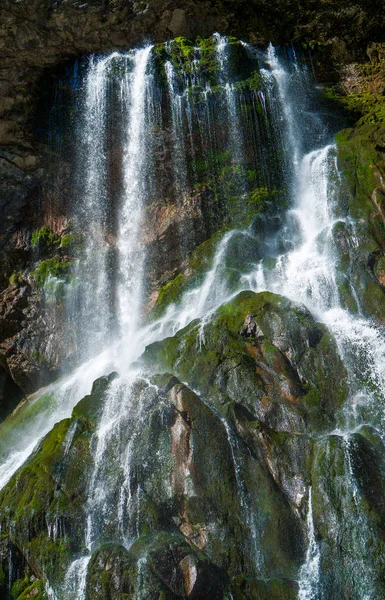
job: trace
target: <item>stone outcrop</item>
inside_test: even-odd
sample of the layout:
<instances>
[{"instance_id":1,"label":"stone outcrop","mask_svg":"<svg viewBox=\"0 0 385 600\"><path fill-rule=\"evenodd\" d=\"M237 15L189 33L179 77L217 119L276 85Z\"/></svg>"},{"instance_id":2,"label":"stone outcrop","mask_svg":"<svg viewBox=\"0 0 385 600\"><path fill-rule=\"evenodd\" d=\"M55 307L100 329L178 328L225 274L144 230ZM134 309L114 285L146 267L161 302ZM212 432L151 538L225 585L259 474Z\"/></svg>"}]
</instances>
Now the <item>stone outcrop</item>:
<instances>
[{"instance_id":1,"label":"stone outcrop","mask_svg":"<svg viewBox=\"0 0 385 600\"><path fill-rule=\"evenodd\" d=\"M199 326L196 322L179 335L149 347L141 359L154 374L149 379L136 381L133 387L121 386L121 403L129 402L122 448L129 461L129 511L121 522L117 505L123 484L119 476L107 491L104 508L92 518L108 523L110 542L95 550L90 562L87 582L88 598L119 598L119 594L141 593L146 598L207 598L223 598L228 591L239 600L296 598L296 581L303 556L307 502L306 490L311 474L313 435L331 426L346 393L346 374L328 332L303 308L275 295L244 293L220 309L205 326L204 348L197 345ZM2 525L9 541L24 555L29 571L41 582L62 583L70 562L82 554L86 518L91 507L86 501L95 468L94 433L101 417L104 398L115 376L96 381L92 393L76 406L71 418L58 423L42 442L38 449L0 494ZM119 466L114 440L105 449L102 468L109 472ZM251 310L262 334L241 336L240 327ZM122 537L137 537L128 552L122 545ZM6 423L12 433L12 419ZM187 382L183 385L173 372Z\"/></svg>"},{"instance_id":2,"label":"stone outcrop","mask_svg":"<svg viewBox=\"0 0 385 600\"><path fill-rule=\"evenodd\" d=\"M369 526L379 531L384 525L381 467L384 460L382 447L373 429L365 427L350 440L348 459L346 441L339 435L325 435L335 421L346 394L346 374L328 330L316 323L307 310L273 294L242 293L232 302L221 307L204 328L204 346L197 344L201 324L194 323L176 336L148 347L141 360L155 373L129 387L113 383L124 405L128 393L134 412L123 415L122 446L129 465L129 511L122 521L118 503L123 484L119 476L106 492L106 512L93 514L93 526L98 528L98 518L108 525L109 539L93 552L87 572L87 598L120 598L122 594L139 594L147 598L224 599L229 592L236 600L285 600L297 597L298 570L303 562L309 485L313 485L313 518L326 559L335 566L329 570L331 586L335 585L332 573L352 558L350 549L341 547L329 526L341 511L355 518L349 494L333 495L335 479L349 459L366 502L363 506ZM91 394L76 405L71 418L60 422L44 439L37 451L0 493L3 543L12 546L21 566L10 578L15 589L42 589L47 577L52 584L62 585L71 560L82 557L85 523L92 507L86 501L95 472L94 434L102 416L103 400L117 374L96 381ZM119 468L116 442L111 438L112 447L105 446L103 469ZM137 539L127 550L121 542L132 535ZM8 555L4 546L3 572L7 573ZM345 590L329 589L331 599ZM183 385L169 370L187 381ZM7 425L12 433L12 418Z\"/></svg>"}]
</instances>

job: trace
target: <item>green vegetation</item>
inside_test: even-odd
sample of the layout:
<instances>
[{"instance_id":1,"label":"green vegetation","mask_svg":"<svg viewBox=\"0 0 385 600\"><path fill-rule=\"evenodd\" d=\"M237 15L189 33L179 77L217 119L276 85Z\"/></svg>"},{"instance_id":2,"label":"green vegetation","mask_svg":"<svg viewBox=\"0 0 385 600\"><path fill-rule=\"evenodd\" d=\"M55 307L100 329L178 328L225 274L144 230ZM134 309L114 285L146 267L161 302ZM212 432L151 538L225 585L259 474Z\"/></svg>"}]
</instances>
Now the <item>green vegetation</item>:
<instances>
[{"instance_id":1,"label":"green vegetation","mask_svg":"<svg viewBox=\"0 0 385 600\"><path fill-rule=\"evenodd\" d=\"M64 280L56 277L49 277L44 284L44 297L48 303L55 303L59 306L62 306L67 292L68 277Z\"/></svg>"},{"instance_id":2,"label":"green vegetation","mask_svg":"<svg viewBox=\"0 0 385 600\"><path fill-rule=\"evenodd\" d=\"M202 38L198 36L194 42L184 37L178 37L165 44L158 44L154 46L153 53L158 78L161 83L165 84L166 78L164 71L164 63L168 59L173 66L177 75L181 77L186 77L199 73L211 86L213 93L223 93L223 88L219 88L221 66L218 59L216 41L214 37ZM238 77L237 87L243 91L252 91L261 87L261 81L253 63L244 47L237 38L229 37L227 47L227 68ZM199 103L199 95L196 90L191 89L191 103Z\"/></svg>"},{"instance_id":3,"label":"green vegetation","mask_svg":"<svg viewBox=\"0 0 385 600\"><path fill-rule=\"evenodd\" d=\"M9 282L11 284L9 285L16 286L19 284L23 283L24 279L23 275L21 271L14 271L9 278Z\"/></svg>"},{"instance_id":4,"label":"green vegetation","mask_svg":"<svg viewBox=\"0 0 385 600\"><path fill-rule=\"evenodd\" d=\"M210 269L217 245L228 230L224 228L214 234L210 239L205 241L194 250L188 262L188 267L186 273L181 273L161 287L156 304L151 314L151 319L159 318L165 311L168 305L178 302L181 298L183 293L189 289L197 286L202 280L206 271Z\"/></svg>"},{"instance_id":5,"label":"green vegetation","mask_svg":"<svg viewBox=\"0 0 385 600\"><path fill-rule=\"evenodd\" d=\"M42 354L38 349L34 349L36 350L33 350L32 355L33 360L39 363L40 364L44 364L46 361L44 354Z\"/></svg>"},{"instance_id":6,"label":"green vegetation","mask_svg":"<svg viewBox=\"0 0 385 600\"><path fill-rule=\"evenodd\" d=\"M60 248L70 249L72 251L76 253L80 252L84 245L84 233L77 231L70 231L62 236L60 240Z\"/></svg>"},{"instance_id":7,"label":"green vegetation","mask_svg":"<svg viewBox=\"0 0 385 600\"><path fill-rule=\"evenodd\" d=\"M372 125L385 122L385 59L381 58L376 58L365 63L354 65L355 77L357 80L356 91L345 94L340 93L337 88L326 88L325 92L328 98L338 101L347 111L352 113L358 119L360 119L356 126L367 125Z\"/></svg>"},{"instance_id":8,"label":"green vegetation","mask_svg":"<svg viewBox=\"0 0 385 600\"><path fill-rule=\"evenodd\" d=\"M242 81L235 83L235 88L240 91L245 93L246 92L251 92L263 89L263 82L259 71L254 71L248 78Z\"/></svg>"},{"instance_id":9,"label":"green vegetation","mask_svg":"<svg viewBox=\"0 0 385 600\"><path fill-rule=\"evenodd\" d=\"M353 114L356 119L360 119L358 125L368 124L385 123L385 97L384 93L375 93L368 91L363 91L355 93L352 92L346 95L339 94L334 88L326 88L325 93L328 99L337 101L342 105L344 109Z\"/></svg>"},{"instance_id":10,"label":"green vegetation","mask_svg":"<svg viewBox=\"0 0 385 600\"><path fill-rule=\"evenodd\" d=\"M278 206L283 207L284 203L280 195L278 190L270 190L266 187L262 187L258 188L255 188L243 197L237 196L233 197L229 203L230 206L228 216L229 224L235 224L239 227L246 227L256 215L261 212L267 212L271 209L277 208Z\"/></svg>"},{"instance_id":11,"label":"green vegetation","mask_svg":"<svg viewBox=\"0 0 385 600\"><path fill-rule=\"evenodd\" d=\"M32 233L31 241L32 247L36 248L44 245L50 247L60 244L60 237L56 234L47 226L43 226L43 227L37 230Z\"/></svg>"},{"instance_id":12,"label":"green vegetation","mask_svg":"<svg viewBox=\"0 0 385 600\"><path fill-rule=\"evenodd\" d=\"M45 600L48 598L45 592L42 582L33 578L31 579L27 576L22 579L17 580L12 587L11 593L14 600L27 600L31 599L36 600Z\"/></svg>"},{"instance_id":13,"label":"green vegetation","mask_svg":"<svg viewBox=\"0 0 385 600\"><path fill-rule=\"evenodd\" d=\"M312 51L313 52L321 52L326 53L330 52L328 46L323 43L316 40L310 40L310 41L302 43L302 47L306 50L308 49Z\"/></svg>"},{"instance_id":14,"label":"green vegetation","mask_svg":"<svg viewBox=\"0 0 385 600\"><path fill-rule=\"evenodd\" d=\"M277 373L278 379L274 378L269 386L271 397L282 397L281 384L290 382L291 395L301 397L300 414L306 409L309 428L322 429L334 421L336 408L341 406L347 394L346 374L335 344L326 328L314 322L307 311L293 304L285 298L266 292L255 294L251 292L242 292L232 301L220 307L204 327L204 352L200 352L199 333L199 323L195 321L172 337L147 347L143 358L147 365L159 372L173 373L182 380L214 398L218 390L213 382L218 381L222 363L230 365L241 364L242 375L237 380L238 395L242 398L242 387L249 388L258 387L252 354L239 334L246 315L253 314L264 335L261 351L264 360L271 370ZM291 359L290 364L275 342L275 332L277 328L285 333L291 348ZM294 376L293 366L297 365L306 383L301 384L298 375ZM251 396L243 401L251 408L253 401ZM296 413L296 405L290 408Z\"/></svg>"},{"instance_id":15,"label":"green vegetation","mask_svg":"<svg viewBox=\"0 0 385 600\"><path fill-rule=\"evenodd\" d=\"M4 422L0 424L0 454L6 453L14 437L16 431L20 432L27 429L37 418L45 419L56 405L55 395L51 392L47 392L37 399L30 397L22 402L7 418Z\"/></svg>"},{"instance_id":16,"label":"green vegetation","mask_svg":"<svg viewBox=\"0 0 385 600\"><path fill-rule=\"evenodd\" d=\"M43 440L38 448L12 478L0 493L1 527L8 532L12 542L17 544L27 558L31 557L34 573L42 573L52 582L62 582L69 564L74 555L81 552L84 539L84 529L81 525L86 504L87 478L92 466L92 459L89 449L90 440L95 428L97 418L100 413L105 391L113 376L101 378L94 383L91 394L80 402L75 408L71 419L66 419L56 424ZM44 419L44 413L54 400L52 394L48 393L30 406L10 416L2 426L2 442L4 430L14 435L15 431L21 432L20 426L26 425L31 421L32 413L38 414ZM25 576L15 582L12 591L13 598L20 600L37 597L41 600L45 599L42 582L33 577L32 581L27 572ZM47 524L55 521L70 522L71 540L67 534L60 534L54 539L48 535ZM72 459L67 458L66 441L69 428L76 421L76 428L71 447Z\"/></svg>"},{"instance_id":17,"label":"green vegetation","mask_svg":"<svg viewBox=\"0 0 385 600\"><path fill-rule=\"evenodd\" d=\"M45 283L49 277L59 278L63 278L68 281L73 261L63 259L56 257L42 261L34 271L32 271L31 275L35 280L39 287L43 287Z\"/></svg>"}]
</instances>

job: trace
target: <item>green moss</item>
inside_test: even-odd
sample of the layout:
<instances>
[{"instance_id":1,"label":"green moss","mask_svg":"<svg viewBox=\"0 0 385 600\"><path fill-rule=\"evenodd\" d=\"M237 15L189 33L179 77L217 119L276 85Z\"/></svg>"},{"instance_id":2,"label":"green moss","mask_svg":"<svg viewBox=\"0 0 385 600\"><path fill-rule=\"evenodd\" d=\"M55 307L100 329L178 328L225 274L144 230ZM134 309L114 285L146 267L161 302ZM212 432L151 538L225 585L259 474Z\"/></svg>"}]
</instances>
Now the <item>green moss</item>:
<instances>
[{"instance_id":1,"label":"green moss","mask_svg":"<svg viewBox=\"0 0 385 600\"><path fill-rule=\"evenodd\" d=\"M87 477L92 467L92 458L89 451L89 446L94 427L95 406L92 411L84 409L84 402L75 411L76 419L66 419L57 424L42 441L38 448L1 491L0 502L1 526L10 533L12 543L16 544L25 555L36 573L43 573L53 583L62 582L70 562L81 550L84 539L83 521L88 481ZM67 523L72 537L60 534L54 539L48 535L47 524L57 520ZM94 387L95 403L101 400L103 386L100 382ZM69 427L76 422L70 450L66 443ZM41 591L38 582L34 582L35 587L26 587L29 593L33 590ZM69 459L69 452L74 455ZM22 591L19 586L18 595Z\"/></svg>"},{"instance_id":2,"label":"green moss","mask_svg":"<svg viewBox=\"0 0 385 600\"><path fill-rule=\"evenodd\" d=\"M298 597L298 586L297 582L286 580L281 580L277 578L272 578L267 581L260 580L245 576L244 573L236 576L232 579L230 589L233 597L239 600L249 600L252 598L256 600L296 600Z\"/></svg>"},{"instance_id":3,"label":"green moss","mask_svg":"<svg viewBox=\"0 0 385 600\"><path fill-rule=\"evenodd\" d=\"M10 285L15 286L16 286L19 284L23 283L24 279L21 271L14 271L9 278L9 281Z\"/></svg>"},{"instance_id":4,"label":"green moss","mask_svg":"<svg viewBox=\"0 0 385 600\"><path fill-rule=\"evenodd\" d=\"M34 349L36 350L33 350L32 355L33 360L39 364L44 364L46 361L44 354L42 354L38 349Z\"/></svg>"},{"instance_id":5,"label":"green moss","mask_svg":"<svg viewBox=\"0 0 385 600\"><path fill-rule=\"evenodd\" d=\"M41 581L35 581L31 584L27 586L19 596L14 596L15 600L31 600L29 599L38 600L47 600L48 597L44 589L43 585Z\"/></svg>"},{"instance_id":6,"label":"green moss","mask_svg":"<svg viewBox=\"0 0 385 600\"><path fill-rule=\"evenodd\" d=\"M260 71L255 71L246 79L235 83L234 86L237 90L244 93L247 92L252 92L263 89L263 81L259 72Z\"/></svg>"},{"instance_id":7,"label":"green moss","mask_svg":"<svg viewBox=\"0 0 385 600\"><path fill-rule=\"evenodd\" d=\"M60 247L65 248L70 250L74 253L79 253L83 249L85 241L85 237L83 233L78 231L71 231L61 237L60 242Z\"/></svg>"},{"instance_id":8,"label":"green moss","mask_svg":"<svg viewBox=\"0 0 385 600\"><path fill-rule=\"evenodd\" d=\"M183 57L184 61L188 62L192 57L194 49L194 46L192 42L186 38L181 36L174 39L174 43L180 52Z\"/></svg>"},{"instance_id":9,"label":"green moss","mask_svg":"<svg viewBox=\"0 0 385 600\"><path fill-rule=\"evenodd\" d=\"M0 453L2 454L8 451L11 446L15 435L22 435L23 430L25 430L35 422L37 417L44 419L53 409L56 405L55 395L51 392L47 392L36 399L32 397L20 403L13 413L7 417L4 422L0 424Z\"/></svg>"},{"instance_id":10,"label":"green moss","mask_svg":"<svg viewBox=\"0 0 385 600\"><path fill-rule=\"evenodd\" d=\"M34 248L41 246L39 245L44 245L50 247L60 244L60 237L56 234L47 226L44 226L41 228L32 232L31 243Z\"/></svg>"},{"instance_id":11,"label":"green moss","mask_svg":"<svg viewBox=\"0 0 385 600\"><path fill-rule=\"evenodd\" d=\"M66 247L67 247L71 244L72 238L72 234L67 234L61 238L61 246L65 248Z\"/></svg>"},{"instance_id":12,"label":"green moss","mask_svg":"<svg viewBox=\"0 0 385 600\"><path fill-rule=\"evenodd\" d=\"M378 154L375 149L375 142L377 135L377 128L367 125L354 129L350 129L344 130L338 133L336 139L338 150L338 158L350 190L350 213L355 218L368 217L374 207L371 198L373 191L377 186L377 181L374 166L378 160Z\"/></svg>"},{"instance_id":13,"label":"green moss","mask_svg":"<svg viewBox=\"0 0 385 600\"><path fill-rule=\"evenodd\" d=\"M80 553L84 542L84 530L86 498L88 487L88 476L92 469L93 461L90 452L90 441L95 429L95 422L99 415L107 386L117 374L113 374L95 381L90 395L79 402L73 411L73 417L60 422L53 427L27 461L13 476L8 483L0 492L0 525L3 530L8 532L11 543L15 544L26 558L35 575L44 574L53 585L62 583L71 560ZM31 424L30 413L34 414L33 423L39 418L44 419L45 412L53 399L52 395L47 394L33 404L17 411L8 422L10 437L23 434L23 427ZM14 597L18 599L32 597L45 598L41 582L29 579L28 566L25 574L13 589ZM55 537L51 537L47 529L47 525L59 522L65 525ZM6 424L2 424L0 438L3 444L7 435ZM71 431L72 446L68 447L68 434L70 427L76 425Z\"/></svg>"},{"instance_id":14,"label":"green moss","mask_svg":"<svg viewBox=\"0 0 385 600\"><path fill-rule=\"evenodd\" d=\"M22 579L18 579L12 586L11 593L13 599L17 600L26 588L30 585L30 581L28 576L26 576Z\"/></svg>"},{"instance_id":15,"label":"green moss","mask_svg":"<svg viewBox=\"0 0 385 600\"><path fill-rule=\"evenodd\" d=\"M268 292L257 294L250 292L242 292L232 301L221 306L204 325L202 331L199 321L194 321L174 336L147 347L142 359L154 372L172 373L192 387L210 395L211 400L216 403L218 410L222 410L229 401L227 388L236 386L238 395L252 414L257 398L269 396L270 400L285 404L285 409L294 415L296 420L304 418L309 431L323 431L335 423L336 415L346 398L347 392L346 372L335 343L326 327L316 323L307 311L284 298ZM240 333L247 314L253 314L264 336L262 341L244 340ZM283 336L291 350L290 361L285 355L276 340ZM264 367L260 371L255 362L262 361ZM231 383L233 375L238 383Z\"/></svg>"},{"instance_id":16,"label":"green moss","mask_svg":"<svg viewBox=\"0 0 385 600\"><path fill-rule=\"evenodd\" d=\"M74 408L72 414L72 419L80 419L84 417L92 422L96 421L102 408L102 401L103 401L105 392L110 384L118 375L118 374L114 372L107 376L101 377L94 382L90 395L84 397Z\"/></svg>"},{"instance_id":17,"label":"green moss","mask_svg":"<svg viewBox=\"0 0 385 600\"><path fill-rule=\"evenodd\" d=\"M31 275L35 280L39 287L43 287L48 278L51 277L58 278L63 277L68 280L71 269L73 265L73 261L61 259L57 257L56 257L42 261L34 271L32 271Z\"/></svg>"},{"instance_id":18,"label":"green moss","mask_svg":"<svg viewBox=\"0 0 385 600\"><path fill-rule=\"evenodd\" d=\"M328 88L326 91L326 97L339 102L345 110L353 114L357 119L360 118L358 125L368 124L385 123L385 96L381 94L377 94L367 91L365 92L351 93L347 95L340 95L332 88Z\"/></svg>"},{"instance_id":19,"label":"green moss","mask_svg":"<svg viewBox=\"0 0 385 600\"><path fill-rule=\"evenodd\" d=\"M255 217L258 213L267 212L272 205L284 207L284 203L277 190L271 190L266 187L261 187L252 189L246 197L235 196L229 203L230 207L227 219L229 220L229 224L236 223L238 228L247 227L250 223L251 219Z\"/></svg>"},{"instance_id":20,"label":"green moss","mask_svg":"<svg viewBox=\"0 0 385 600\"><path fill-rule=\"evenodd\" d=\"M188 89L188 95L189 103L193 106L204 103L205 101L205 96L204 91L201 86L196 85L189 88ZM199 167L199 162L198 164L198 169Z\"/></svg>"},{"instance_id":21,"label":"green moss","mask_svg":"<svg viewBox=\"0 0 385 600\"><path fill-rule=\"evenodd\" d=\"M360 295L361 307L367 315L378 317L381 319L385 319L385 295L383 287L379 286L376 281L367 280L360 291Z\"/></svg>"},{"instance_id":22,"label":"green moss","mask_svg":"<svg viewBox=\"0 0 385 600\"><path fill-rule=\"evenodd\" d=\"M348 200L347 211L356 221L355 228L355 235L359 242L349 256L343 256L340 269L339 290L342 299L347 306L354 309L355 303L349 292L349 285L344 276L344 268L348 267L349 279L353 284L361 306L368 315L385 318L385 307L383 290L376 276L375 270L374 257L381 255L385 246L384 208L385 208L383 182L385 175L385 170L383 162L383 143L385 127L379 124L373 125L360 123L355 128L344 130L337 135L337 141L339 165L344 175L345 186L340 195Z\"/></svg>"},{"instance_id":23,"label":"green moss","mask_svg":"<svg viewBox=\"0 0 385 600\"><path fill-rule=\"evenodd\" d=\"M352 287L350 278L343 277L344 279L338 283L338 287L339 299L342 307L354 314L358 312L359 307L358 307L356 299L352 291Z\"/></svg>"},{"instance_id":24,"label":"green moss","mask_svg":"<svg viewBox=\"0 0 385 600\"><path fill-rule=\"evenodd\" d=\"M201 71L206 77L210 83L216 84L218 80L219 67L220 67L217 57L216 52L216 45L214 37L203 39L205 38L198 37L196 42L199 47L200 51L200 67Z\"/></svg>"},{"instance_id":25,"label":"green moss","mask_svg":"<svg viewBox=\"0 0 385 600\"><path fill-rule=\"evenodd\" d=\"M44 285L44 290L45 298L48 303L55 303L59 306L62 306L66 295L67 289L66 282L62 280L55 277L49 277Z\"/></svg>"},{"instance_id":26,"label":"green moss","mask_svg":"<svg viewBox=\"0 0 385 600\"><path fill-rule=\"evenodd\" d=\"M197 72L209 82L214 93L223 93L223 88L213 89L221 82L220 65L218 58L216 41L214 37L204 38L199 37L193 42L183 37L178 37L172 41L165 44L159 44L154 47L153 53L159 78L164 84L166 79L162 72L165 59L171 62L177 75L185 77ZM252 91L260 88L261 81L255 69L255 63L251 60L242 44L235 38L229 36L227 46L227 65L230 70L238 79L237 86L240 91ZM200 102L200 96L191 89L193 103ZM199 55L199 61L194 61ZM242 86L242 80L246 81Z\"/></svg>"},{"instance_id":27,"label":"green moss","mask_svg":"<svg viewBox=\"0 0 385 600\"><path fill-rule=\"evenodd\" d=\"M383 123L385 122L385 93L384 89L385 75L385 60L382 59L354 65L356 76L358 83L358 91L346 94L342 94L335 88L326 88L325 92L327 97L340 103L344 109L351 113L356 118L362 117L357 125ZM374 90L383 90L381 91L372 91Z\"/></svg>"},{"instance_id":28,"label":"green moss","mask_svg":"<svg viewBox=\"0 0 385 600\"><path fill-rule=\"evenodd\" d=\"M176 302L181 295L184 289L186 282L185 276L181 273L172 280L163 286L160 290L155 309L154 308L153 315L154 318L161 315L167 306Z\"/></svg>"},{"instance_id":29,"label":"green moss","mask_svg":"<svg viewBox=\"0 0 385 600\"><path fill-rule=\"evenodd\" d=\"M200 283L204 275L211 267L217 244L226 232L227 228L217 232L208 240L204 242L196 248L188 262L188 267L186 270L186 274L182 273L178 274L175 278L168 282L160 289L156 304L151 314L152 319L159 318L165 311L170 304L178 303L185 291L194 287Z\"/></svg>"},{"instance_id":30,"label":"green moss","mask_svg":"<svg viewBox=\"0 0 385 600\"><path fill-rule=\"evenodd\" d=\"M330 50L328 46L323 43L318 41L319 40L311 40L306 42L302 42L302 47L305 49L309 49L314 52L315 51L317 51L325 53L329 53Z\"/></svg>"}]
</instances>

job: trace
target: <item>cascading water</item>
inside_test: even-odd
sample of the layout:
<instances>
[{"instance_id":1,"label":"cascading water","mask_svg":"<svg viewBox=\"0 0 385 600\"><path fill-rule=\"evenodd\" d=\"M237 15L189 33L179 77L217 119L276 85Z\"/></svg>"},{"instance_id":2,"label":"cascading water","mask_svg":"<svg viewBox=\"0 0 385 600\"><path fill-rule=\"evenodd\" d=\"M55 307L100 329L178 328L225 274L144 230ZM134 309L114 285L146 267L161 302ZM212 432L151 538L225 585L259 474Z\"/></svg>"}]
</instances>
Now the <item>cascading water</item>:
<instances>
[{"instance_id":1,"label":"cascading water","mask_svg":"<svg viewBox=\"0 0 385 600\"><path fill-rule=\"evenodd\" d=\"M349 588L355 600L373 600L379 597L375 569L368 553L370 528L353 458L357 431L385 421L378 401L385 389L385 344L379 327L364 317L352 285L356 314L349 313L341 301L335 231L342 225L354 247L354 224L338 213L338 173L332 136L312 105L312 82L295 55L284 60L271 45L265 53L242 44L254 70L247 74L261 84L258 90L246 88L231 72L231 41L215 33L211 41L215 58L208 68L204 49L188 46L189 63L172 61L176 43L166 43L163 70L169 108L168 118L173 188L178 211L184 211L189 190L197 193L208 186L207 178L214 191L209 210L216 210L218 221L228 210L211 262L175 303L170 303L162 317L141 326L145 281L146 252L141 237L144 214L157 189L156 133L165 111L155 104L161 95L155 71L153 47L91 59L84 79L81 103L79 179L82 201L75 211L75 220L85 233L85 252L75 268L75 279L67 293L66 308L70 322L79 332L79 359L89 359L72 374L46 389L31 405L42 409L21 422L17 442L10 444L4 431L0 482L3 487L56 422L68 416L78 400L88 393L95 378L118 370L119 375L108 388L99 424L91 440L93 463L88 482L87 527L84 533L83 554L74 556L63 582L54 590L49 587L49 597L56 600L84 600L86 593L87 571L93 552L105 541L113 540L128 549L143 531L142 504L145 500L135 461L144 425L152 414L159 390L134 363L148 344L174 334L196 318L201 318L199 341L202 350L205 345L205 328L217 308L242 290L271 291L305 305L333 333L349 373L349 400L338 416L338 428L313 441L318 462L333 465L333 443L341 454L340 477L333 499L316 471L306 492L303 511L308 545L304 561L297 574L299 600L328 599L335 584L335 599ZM225 428L233 462L239 502L248 533L245 545L253 574L266 576L259 548L263 520L241 480L243 454L234 441L235 435L221 414L215 413ZM290 206L285 219L276 226L276 211L270 214L274 227L268 225L258 238L255 227L245 228L242 222L242 206L253 201L258 219L258 202L272 191ZM315 503L329 505L330 522L337 528L338 543L330 555L337 561L333 577L324 573L330 550L318 537ZM135 597L141 600L147 597L146 556L140 556ZM195 233L179 227L178 237L182 255ZM65 456L69 453L76 428L72 426L65 439ZM164 480L164 504L171 498L170 483ZM241 200L235 220L231 210L236 196ZM162 469L161 445L152 458ZM109 174L111 162L119 163L119 173ZM194 498L195 490L186 484L184 494ZM205 208L201 206L194 217L202 222ZM338 524L345 509L348 514L339 530ZM109 120L111 113L120 115L112 124ZM56 523L48 523L49 531L55 531ZM111 154L111 142L120 159ZM114 215L111 211L111 193L114 199ZM106 350L98 355L102 343Z\"/></svg>"},{"instance_id":2,"label":"cascading water","mask_svg":"<svg viewBox=\"0 0 385 600\"><path fill-rule=\"evenodd\" d=\"M79 142L80 186L81 209L77 214L87 241L85 258L77 264L76 281L81 282L69 296L67 306L75 327L80 326L84 331L84 324L87 320L87 329L90 334L84 342L81 353L85 357L93 354L108 330L109 311L102 308L110 305L109 296L108 265L108 246L105 239L105 232L107 227L108 203L106 182L107 172L107 147L106 132L107 108L110 89L108 74L111 63L119 57L117 53L101 60L91 58L84 84L85 90L82 111L83 118L78 131ZM91 317L92 323L88 323Z\"/></svg>"},{"instance_id":3,"label":"cascading water","mask_svg":"<svg viewBox=\"0 0 385 600\"><path fill-rule=\"evenodd\" d=\"M342 221L335 216L337 187L334 182L338 177L334 145L328 145L304 154L301 147L304 132L294 111L299 109L290 97L289 73L277 60L274 50L270 46L267 56L271 69L271 76L275 79L279 92L280 99L285 108L288 135L293 155L294 189L296 200L288 216L290 226L294 231L294 246L292 251L276 257L274 269L266 268L263 260L256 273L246 278L252 289L259 291L266 289L276 292L303 303L333 332L346 366L350 371L350 400L340 416L340 428L344 433L345 472L343 476L345 489L341 493L341 503L346 506L346 522L343 543L346 570L341 578L354 594L354 598L377 598L379 593L376 575L371 560L366 560L368 549L368 524L353 471L350 465L349 450L350 437L365 423L371 423L370 408L384 392L383 370L378 361L383 365L385 345L381 334L373 323L342 308L337 281L338 276L336 266L338 259L333 242L333 233L335 226ZM308 511L309 546L307 560L301 571L300 599L329 598L330 590L322 581L320 566L322 562L322 549L318 548L314 533L312 510L312 492L310 488ZM364 377L356 377L359 372L369 374L370 379L369 386ZM349 501L346 497L353 498L355 506L353 519ZM366 415L361 415L357 403L366 406ZM361 533L356 531L357 523Z\"/></svg>"},{"instance_id":4,"label":"cascading water","mask_svg":"<svg viewBox=\"0 0 385 600\"><path fill-rule=\"evenodd\" d=\"M141 285L142 277L143 253L138 243L138 230L146 196L146 190L148 161L146 160L149 147L148 133L151 129L151 123L147 109L147 96L149 87L146 73L151 49L151 45L146 48L135 52L133 59L133 69L131 74L126 74L124 82L124 95L129 98L129 105L122 108L127 116L126 137L123 148L123 200L119 215L119 221L118 242L121 280L118 287L118 298L120 318L120 331L125 330L124 335L132 336L135 327L141 300Z\"/></svg>"}]
</instances>

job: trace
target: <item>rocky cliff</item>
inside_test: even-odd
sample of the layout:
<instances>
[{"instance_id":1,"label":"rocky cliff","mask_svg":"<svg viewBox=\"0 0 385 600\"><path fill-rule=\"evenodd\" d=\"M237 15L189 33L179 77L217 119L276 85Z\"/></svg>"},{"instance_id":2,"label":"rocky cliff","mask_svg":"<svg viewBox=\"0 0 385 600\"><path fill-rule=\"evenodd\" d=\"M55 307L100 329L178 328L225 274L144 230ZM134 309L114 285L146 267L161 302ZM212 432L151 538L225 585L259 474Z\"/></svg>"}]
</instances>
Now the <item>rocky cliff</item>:
<instances>
[{"instance_id":1,"label":"rocky cliff","mask_svg":"<svg viewBox=\"0 0 385 600\"><path fill-rule=\"evenodd\" d=\"M10 2L2 3L0 36L2 66L0 120L1 167L2 173L1 204L4 217L0 231L2 275L1 327L3 378L6 385L13 386L9 373L22 390L30 392L57 376L59 367L69 361L74 349L73 335L60 331L57 338L68 340L59 351L60 342L49 344L57 349L49 356L47 336L54 338L62 318L55 310L43 308L38 290L31 288L31 282L20 277L28 264L31 272L36 266L36 249L40 243L41 255L51 261L41 269L64 271L68 262L77 256L78 246L63 246L60 240L68 244L73 168L70 157L74 148L47 148L47 138L39 134L40 115L48 110L53 81L62 76L69 63L89 53L100 53L131 47L146 38L156 42L179 36L204 37L216 30L235 35L261 46L269 43L298 43L312 50L312 61L319 76L327 83L330 97L339 101L357 118L362 112L371 115L365 122L382 122L383 62L383 46L377 44L384 18L383 8L364 2L333 8L327 2L267 4L263 2L247 3L240 2L194 3L181 7L175 3L79 2ZM178 272L180 260L172 247L173 230L183 218L174 207L163 208L157 197L142 234L150 246L148 254L153 274L149 294L153 293ZM198 235L188 243L188 253L211 233L202 230L213 216L214 209L207 190L192 193L183 210ZM381 165L381 127L373 127L369 144L375 156L363 158L367 163L378 156L377 165ZM375 204L380 205L382 183L381 166L377 166L376 179L370 192L375 192ZM31 235L48 227L56 238L39 241ZM196 220L203 201L207 205L204 226ZM32 343L21 341L16 335L24 331ZM160 158L167 161L167 150L163 147ZM164 239L159 250L158 239ZM163 199L169 190L163 189ZM167 256L167 266L161 256Z\"/></svg>"},{"instance_id":2,"label":"rocky cliff","mask_svg":"<svg viewBox=\"0 0 385 600\"><path fill-rule=\"evenodd\" d=\"M0 9L0 205L3 217L0 226L0 456L6 471L0 497L0 589L4 598L117 599L339 599L363 600L366 585L377 598L385 597L383 539L385 524L381 398L381 333L385 316L385 44L380 40L385 22L385 7L372 2L280 1L157 2L4 0ZM125 141L121 129L125 90L134 58L124 52L151 39L151 93L145 106L147 137L139 139L147 163L136 165L142 177L132 196L145 198L136 236L144 257L133 284L141 293L139 355L129 369L111 373L116 356L138 341L119 330L119 211L127 186L121 164ZM88 183L85 171L94 140L90 134L79 151L79 130L84 131L84 99L88 56L117 52L102 73L109 105L105 137L94 153L104 156ZM114 348L90 391L81 400L67 383L49 385L91 358L85 347L88 331L106 316L105 329L96 327L93 349ZM305 269L317 275L302 279L284 260L299 250L300 226L292 223L308 187L314 214L324 225L308 245ZM92 186L104 203L91 217L83 201ZM318 179L320 170L331 202L320 217ZM270 41L285 48L283 64L265 52ZM286 60L296 62L287 88L279 87ZM95 277L103 264L107 294L95 304L102 285ZM301 164L311 175L300 174L293 138L301 140ZM370 549L370 568L361 560L362 543ZM81 311L85 280L90 301ZM30 438L40 442L28 449L20 441ZM307 97L296 116L297 95ZM309 78L310 71L321 85L320 91ZM130 265L140 260L134 248ZM338 130L335 150L329 144Z\"/></svg>"}]
</instances>

